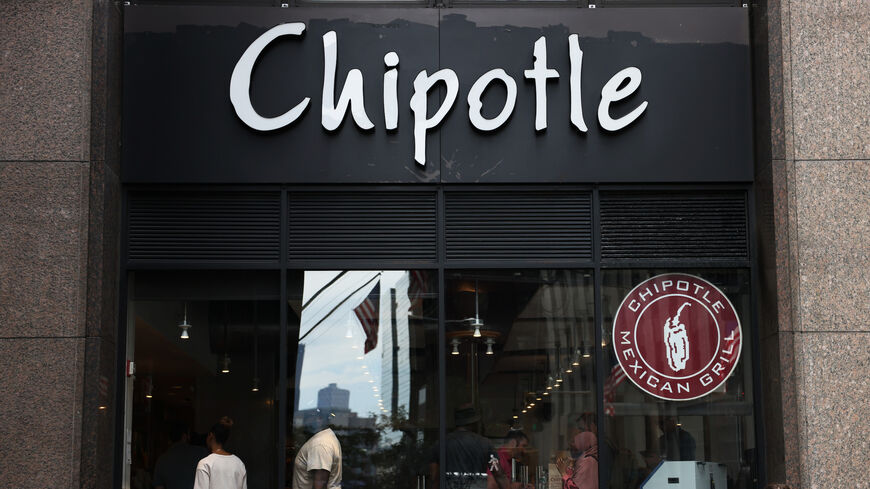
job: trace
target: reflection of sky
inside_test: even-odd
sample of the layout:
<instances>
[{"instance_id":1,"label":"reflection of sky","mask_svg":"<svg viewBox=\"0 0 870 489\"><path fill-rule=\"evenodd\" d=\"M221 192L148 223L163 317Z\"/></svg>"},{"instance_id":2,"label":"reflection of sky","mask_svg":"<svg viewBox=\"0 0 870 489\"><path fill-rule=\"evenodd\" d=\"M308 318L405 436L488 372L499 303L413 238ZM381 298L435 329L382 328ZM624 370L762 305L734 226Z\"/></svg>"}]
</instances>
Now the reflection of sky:
<instances>
[{"instance_id":1,"label":"reflection of sky","mask_svg":"<svg viewBox=\"0 0 870 489\"><path fill-rule=\"evenodd\" d=\"M340 276L337 271L306 271L304 278L303 301L304 306L301 317L300 333L305 349L299 388L300 392L299 410L317 408L317 392L331 383L350 391L350 409L363 417L369 417L382 412L378 401L382 398L385 407L389 409L389 393L381 392L389 387L389 383L384 381L382 361L388 368L391 364L383 353L385 348L389 351L391 325L390 288L396 288L400 329L407 329L407 271L349 271ZM364 355L365 332L353 311L380 281L379 337L376 348ZM315 296L317 292L328 285L328 287Z\"/></svg>"}]
</instances>

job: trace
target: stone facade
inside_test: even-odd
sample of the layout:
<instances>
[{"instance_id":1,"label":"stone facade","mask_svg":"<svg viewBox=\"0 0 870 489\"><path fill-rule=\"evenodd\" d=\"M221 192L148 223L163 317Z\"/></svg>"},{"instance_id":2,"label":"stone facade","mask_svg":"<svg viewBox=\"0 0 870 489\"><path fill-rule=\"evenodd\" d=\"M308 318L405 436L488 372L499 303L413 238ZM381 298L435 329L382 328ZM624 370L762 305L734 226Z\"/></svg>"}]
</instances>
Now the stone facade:
<instances>
[{"instance_id":1,"label":"stone facade","mask_svg":"<svg viewBox=\"0 0 870 489\"><path fill-rule=\"evenodd\" d=\"M121 453L114 439L117 310L120 213L119 157L121 8L116 2L89 0L35 2L4 0L0 2L0 372L0 486L22 488L111 488L114 453Z\"/></svg>"},{"instance_id":2,"label":"stone facade","mask_svg":"<svg viewBox=\"0 0 870 489\"><path fill-rule=\"evenodd\" d=\"M113 462L121 453L120 440L115 440L118 311L120 202L119 159L121 4L104 0L45 1L0 0L0 372L0 486L22 488L113 487ZM784 481L801 488L870 487L864 470L870 463L870 395L865 378L870 368L870 114L870 6L866 0L846 0L836 3L773 0L751 6L755 56L757 172L756 201L760 265L762 391L767 476L770 481Z\"/></svg>"},{"instance_id":3,"label":"stone facade","mask_svg":"<svg viewBox=\"0 0 870 489\"><path fill-rule=\"evenodd\" d=\"M858 0L827 4L786 0L774 0L753 9L759 113L757 117L757 198L759 205L759 236L764 288L762 302L762 372L768 479L807 489L843 487L870 487L863 470L870 462L870 408L866 378L870 360L870 294L870 124L870 3Z\"/></svg>"}]
</instances>

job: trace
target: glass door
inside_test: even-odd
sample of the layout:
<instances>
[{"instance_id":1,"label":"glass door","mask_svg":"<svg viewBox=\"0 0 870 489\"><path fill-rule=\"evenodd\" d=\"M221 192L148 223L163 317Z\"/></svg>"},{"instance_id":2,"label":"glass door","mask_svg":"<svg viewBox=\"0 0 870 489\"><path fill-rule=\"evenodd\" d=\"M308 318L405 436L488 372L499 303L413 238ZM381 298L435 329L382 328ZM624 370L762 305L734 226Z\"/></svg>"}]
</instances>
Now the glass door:
<instances>
[{"instance_id":1,"label":"glass door","mask_svg":"<svg viewBox=\"0 0 870 489\"><path fill-rule=\"evenodd\" d=\"M444 466L448 487L543 488L561 489L563 476L572 478L580 488L598 487L598 438L594 357L594 299L591 270L459 270L446 272L446 376L448 430Z\"/></svg>"},{"instance_id":2,"label":"glass door","mask_svg":"<svg viewBox=\"0 0 870 489\"><path fill-rule=\"evenodd\" d=\"M315 466L311 463L312 446L323 431L330 428L340 444L340 454L329 452L328 457L340 457L342 488L367 489L424 489L429 475L429 459L437 443L439 431L439 398L437 358L438 302L436 273L424 270L348 270L344 271L303 271L288 278L290 323L299 325L288 334L289 365L294 369L288 396L292 401L292 420L288 423L286 485L290 488L295 477L301 484Z\"/></svg>"},{"instance_id":3,"label":"glass door","mask_svg":"<svg viewBox=\"0 0 870 489\"><path fill-rule=\"evenodd\" d=\"M128 359L134 368L128 368L125 486L136 489L192 487L197 463L208 454L207 435L221 421L232 421L232 428L224 448L240 458L246 467L248 488L276 488L278 432L277 388L279 384L280 328L279 313L280 281L278 272L140 272L130 273L128 311Z\"/></svg>"}]
</instances>

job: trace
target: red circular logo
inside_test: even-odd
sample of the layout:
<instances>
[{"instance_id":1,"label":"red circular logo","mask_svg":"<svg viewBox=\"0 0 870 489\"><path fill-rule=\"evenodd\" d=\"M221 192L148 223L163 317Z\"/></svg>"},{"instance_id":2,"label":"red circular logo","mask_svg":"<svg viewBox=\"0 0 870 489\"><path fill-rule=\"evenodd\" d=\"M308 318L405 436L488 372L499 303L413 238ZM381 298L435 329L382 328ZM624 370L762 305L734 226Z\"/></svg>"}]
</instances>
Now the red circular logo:
<instances>
[{"instance_id":1,"label":"red circular logo","mask_svg":"<svg viewBox=\"0 0 870 489\"><path fill-rule=\"evenodd\" d=\"M739 359L742 347L742 331L737 313L728 298L714 285L696 276L685 274L664 274L649 279L636 286L623 300L614 319L612 344L620 365L629 379L645 392L662 399L677 401L691 400L707 395L723 384L733 371Z\"/></svg>"}]
</instances>

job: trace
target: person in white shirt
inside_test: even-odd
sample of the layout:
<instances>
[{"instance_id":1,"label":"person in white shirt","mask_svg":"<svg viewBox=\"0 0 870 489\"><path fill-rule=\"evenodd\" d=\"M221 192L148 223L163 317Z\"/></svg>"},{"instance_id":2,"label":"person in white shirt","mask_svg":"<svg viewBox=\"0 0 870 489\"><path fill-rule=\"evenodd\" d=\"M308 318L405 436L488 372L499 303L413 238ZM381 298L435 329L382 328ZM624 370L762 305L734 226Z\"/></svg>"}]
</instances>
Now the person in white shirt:
<instances>
[{"instance_id":1,"label":"person in white shirt","mask_svg":"<svg viewBox=\"0 0 870 489\"><path fill-rule=\"evenodd\" d=\"M211 454L200 460L197 466L194 489L247 489L245 464L238 457L227 452L223 447L229 437L233 422L229 417L223 417L218 423L214 425L208 434L206 441L207 446L211 450Z\"/></svg>"},{"instance_id":2,"label":"person in white shirt","mask_svg":"<svg viewBox=\"0 0 870 489\"><path fill-rule=\"evenodd\" d=\"M293 484L293 489L340 489L342 478L342 454L340 444L332 429L328 427L327 414L321 411L318 415L319 428L325 428L315 434L300 448L294 461Z\"/></svg>"}]
</instances>

